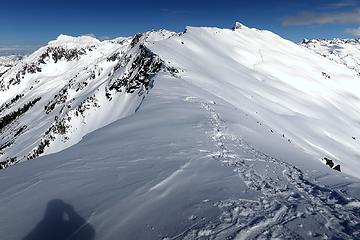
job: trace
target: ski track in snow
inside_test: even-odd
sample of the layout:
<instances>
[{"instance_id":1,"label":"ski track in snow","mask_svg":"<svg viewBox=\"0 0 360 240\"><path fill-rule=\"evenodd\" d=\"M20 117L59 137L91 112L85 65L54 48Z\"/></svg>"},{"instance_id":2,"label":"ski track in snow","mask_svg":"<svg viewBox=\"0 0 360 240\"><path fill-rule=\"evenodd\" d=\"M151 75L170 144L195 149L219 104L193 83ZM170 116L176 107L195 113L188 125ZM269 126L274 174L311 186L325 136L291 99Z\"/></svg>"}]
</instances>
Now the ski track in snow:
<instances>
[{"instance_id":1,"label":"ski track in snow","mask_svg":"<svg viewBox=\"0 0 360 240\"><path fill-rule=\"evenodd\" d=\"M306 239L310 238L317 239L360 239L360 217L359 200L350 198L341 193L306 179L302 170L286 162L276 159L256 150L239 137L228 133L226 123L216 111L214 107L214 102L188 96L185 101L198 104L209 114L209 120L213 129L208 133L215 144L217 151L211 154L210 156L228 166L232 166L250 190L259 192L263 195L256 200L242 199L231 199L222 201L214 204L221 210L221 217L215 222L209 223L199 228L194 227L171 239L201 239L205 237L209 239ZM318 232L302 231L303 223L310 223L313 229L318 229ZM265 166L263 172L259 173L256 169L262 169L253 165L258 164Z\"/></svg>"}]
</instances>

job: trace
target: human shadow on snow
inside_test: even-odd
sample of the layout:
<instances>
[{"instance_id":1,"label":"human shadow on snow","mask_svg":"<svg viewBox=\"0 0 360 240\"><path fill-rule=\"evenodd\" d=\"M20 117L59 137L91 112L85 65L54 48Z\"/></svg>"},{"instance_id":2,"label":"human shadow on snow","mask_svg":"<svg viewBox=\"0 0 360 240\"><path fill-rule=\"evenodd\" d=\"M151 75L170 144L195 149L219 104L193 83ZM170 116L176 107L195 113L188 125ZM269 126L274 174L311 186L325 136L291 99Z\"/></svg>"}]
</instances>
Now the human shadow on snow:
<instances>
[{"instance_id":1,"label":"human shadow on snow","mask_svg":"<svg viewBox=\"0 0 360 240\"><path fill-rule=\"evenodd\" d=\"M75 211L73 206L64 202L64 201L57 199L50 201L47 205L45 213L43 218L35 227L32 231L23 238L23 240L94 240L95 236L95 231L93 227L88 223Z\"/></svg>"}]
</instances>

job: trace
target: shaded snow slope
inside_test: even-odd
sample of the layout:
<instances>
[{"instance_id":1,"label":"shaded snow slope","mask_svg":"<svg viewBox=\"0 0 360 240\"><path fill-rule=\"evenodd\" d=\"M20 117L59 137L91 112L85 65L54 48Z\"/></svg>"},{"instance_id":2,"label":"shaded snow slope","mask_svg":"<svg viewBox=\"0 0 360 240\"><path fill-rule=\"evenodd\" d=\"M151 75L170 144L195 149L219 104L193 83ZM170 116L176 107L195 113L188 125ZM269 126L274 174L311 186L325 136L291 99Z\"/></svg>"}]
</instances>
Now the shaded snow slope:
<instances>
[{"instance_id":1,"label":"shaded snow slope","mask_svg":"<svg viewBox=\"0 0 360 240\"><path fill-rule=\"evenodd\" d=\"M152 74L159 71L166 71L164 63L142 45L147 39L158 40L169 37L172 33L162 30L155 32L149 32L131 37L99 42L101 41L88 36L74 37L62 35L23 60L4 73L0 78L0 168L8 166L17 162L62 150L78 142L85 134L135 112L151 85Z\"/></svg>"},{"instance_id":2,"label":"shaded snow slope","mask_svg":"<svg viewBox=\"0 0 360 240\"><path fill-rule=\"evenodd\" d=\"M56 223L56 229L71 223L71 228L64 228L67 239L97 239L304 239L355 239L359 237L360 203L359 180L335 172L299 149L293 144L289 144L278 135L269 133L267 126L258 126L254 117L228 103L215 95L192 84L167 74L158 74L154 81L155 85L136 114L117 121L86 136L77 144L63 151L15 165L0 172L0 211L2 216L0 220L0 234L8 240L38 237L46 231L41 220L48 222L47 229L52 229L52 223ZM241 137L247 138L249 132L253 141L258 135L264 144L287 146L275 149L277 157L272 157L254 148ZM61 221L63 213L68 220ZM59 214L51 217L52 210ZM265 145L258 148L266 149Z\"/></svg>"},{"instance_id":3,"label":"shaded snow slope","mask_svg":"<svg viewBox=\"0 0 360 240\"><path fill-rule=\"evenodd\" d=\"M360 161L358 161L360 154L360 131L359 127L360 111L360 80L356 73L343 66L309 51L268 31L254 30L241 25L234 30L226 29L188 27L184 34L154 43L147 43L148 47L162 59L169 64L180 70L179 75L182 79L210 92L256 119L258 124L268 126L267 130L275 136L282 136L284 143L292 144L307 152L316 159L329 158L334 160L335 164L340 164L343 171L353 175L359 177Z\"/></svg>"}]
</instances>

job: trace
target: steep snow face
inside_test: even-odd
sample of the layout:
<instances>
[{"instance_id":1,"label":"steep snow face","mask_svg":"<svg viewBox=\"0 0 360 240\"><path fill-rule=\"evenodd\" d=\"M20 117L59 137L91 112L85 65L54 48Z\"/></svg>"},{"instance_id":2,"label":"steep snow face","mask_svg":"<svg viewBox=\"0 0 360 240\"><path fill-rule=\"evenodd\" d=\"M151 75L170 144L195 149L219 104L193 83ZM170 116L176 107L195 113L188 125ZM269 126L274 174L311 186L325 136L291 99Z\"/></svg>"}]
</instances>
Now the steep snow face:
<instances>
[{"instance_id":1,"label":"steep snow face","mask_svg":"<svg viewBox=\"0 0 360 240\"><path fill-rule=\"evenodd\" d=\"M342 64L358 73L360 77L360 39L349 39L345 40L341 39L325 40L311 39L313 40L304 40L300 45L309 49L321 55L338 63Z\"/></svg>"},{"instance_id":2,"label":"steep snow face","mask_svg":"<svg viewBox=\"0 0 360 240\"><path fill-rule=\"evenodd\" d=\"M52 153L62 150L78 142L86 134L136 111L151 85L152 74L164 70L164 63L142 45L148 38L154 41L169 37L172 33L165 31L157 32L149 32L132 37L100 42L96 39L88 36L74 37L62 35L20 62L4 73L0 78L0 132L1 136L0 147L0 166L5 167L20 161L34 158L40 155Z\"/></svg>"},{"instance_id":3,"label":"steep snow face","mask_svg":"<svg viewBox=\"0 0 360 240\"><path fill-rule=\"evenodd\" d=\"M150 49L166 62L180 70L179 75L183 80L191 83L221 98L236 109L241 109L254 118L258 125L266 127L269 132L276 136L281 136L283 140L282 147L286 148L290 145L294 145L309 153L314 158L320 160L325 157L333 159L336 164L340 164L343 171L353 175L359 177L360 163L358 159L360 155L360 131L359 127L360 111L360 80L357 73L343 66L309 51L268 31L263 31L248 28L238 24L233 30L212 28L198 28L188 27L184 34L161 41L146 44Z\"/></svg>"}]
</instances>

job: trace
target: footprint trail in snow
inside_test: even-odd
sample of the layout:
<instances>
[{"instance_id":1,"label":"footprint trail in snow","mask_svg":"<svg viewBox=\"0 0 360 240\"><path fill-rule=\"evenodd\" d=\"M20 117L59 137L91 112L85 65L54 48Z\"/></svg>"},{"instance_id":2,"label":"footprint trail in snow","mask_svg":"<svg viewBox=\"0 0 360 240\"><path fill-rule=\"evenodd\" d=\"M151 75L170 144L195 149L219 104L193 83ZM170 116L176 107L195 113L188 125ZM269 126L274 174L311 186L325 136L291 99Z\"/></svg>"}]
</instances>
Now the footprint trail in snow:
<instances>
[{"instance_id":1,"label":"footprint trail in snow","mask_svg":"<svg viewBox=\"0 0 360 240\"><path fill-rule=\"evenodd\" d=\"M191 97L187 97L185 101L198 104L208 113L210 123L213 129L209 133L218 150L210 156L229 166L235 167L235 170L250 190L261 195L256 199L230 199L215 203L222 213L219 219L198 227L193 228L176 238L189 239L313 239L360 239L360 200L352 199L337 191L320 185L306 178L301 170L295 166L269 156L255 149L238 136L229 134L226 123L217 112L213 106L213 102Z\"/></svg>"}]
</instances>

